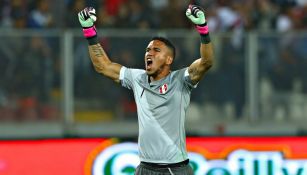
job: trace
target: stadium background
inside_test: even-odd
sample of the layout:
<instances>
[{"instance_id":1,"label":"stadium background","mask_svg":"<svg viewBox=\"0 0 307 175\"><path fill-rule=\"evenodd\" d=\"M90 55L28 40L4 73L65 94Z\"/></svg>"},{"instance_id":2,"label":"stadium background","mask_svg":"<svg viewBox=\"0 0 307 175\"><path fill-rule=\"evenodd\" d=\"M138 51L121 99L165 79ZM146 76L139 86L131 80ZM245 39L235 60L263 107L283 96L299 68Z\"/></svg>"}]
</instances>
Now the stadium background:
<instances>
[{"instance_id":1,"label":"stadium background","mask_svg":"<svg viewBox=\"0 0 307 175\"><path fill-rule=\"evenodd\" d=\"M53 0L0 0L0 137L2 146L7 146L5 140L17 140L81 138L120 138L124 141L135 141L138 132L136 110L132 93L122 88L106 78L99 75L94 71L88 56L87 43L83 37L76 14L86 6L94 6L98 13L97 29L100 41L109 55L114 61L129 67L144 68L143 54L149 39L156 35L166 36L175 43L178 53L173 69L181 68L190 64L194 59L199 57L199 37L184 14L189 1L166 0ZM307 70L307 0L199 0L195 2L205 8L212 39L215 47L215 63L213 67L192 94L191 104L188 112L186 129L188 137L235 136L305 136L307 129Z\"/></svg>"}]
</instances>

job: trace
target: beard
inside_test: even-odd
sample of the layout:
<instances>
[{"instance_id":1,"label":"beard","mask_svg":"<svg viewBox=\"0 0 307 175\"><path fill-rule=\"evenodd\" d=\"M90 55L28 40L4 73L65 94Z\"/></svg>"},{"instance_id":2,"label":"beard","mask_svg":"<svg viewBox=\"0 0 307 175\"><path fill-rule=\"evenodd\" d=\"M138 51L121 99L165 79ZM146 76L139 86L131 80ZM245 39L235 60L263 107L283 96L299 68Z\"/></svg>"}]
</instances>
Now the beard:
<instances>
[{"instance_id":1,"label":"beard","mask_svg":"<svg viewBox=\"0 0 307 175\"><path fill-rule=\"evenodd\" d=\"M162 72L163 72L164 68L165 68L166 64L163 64L159 66L158 69L149 71L147 69L146 71L147 75L152 77L156 77L157 76Z\"/></svg>"}]
</instances>

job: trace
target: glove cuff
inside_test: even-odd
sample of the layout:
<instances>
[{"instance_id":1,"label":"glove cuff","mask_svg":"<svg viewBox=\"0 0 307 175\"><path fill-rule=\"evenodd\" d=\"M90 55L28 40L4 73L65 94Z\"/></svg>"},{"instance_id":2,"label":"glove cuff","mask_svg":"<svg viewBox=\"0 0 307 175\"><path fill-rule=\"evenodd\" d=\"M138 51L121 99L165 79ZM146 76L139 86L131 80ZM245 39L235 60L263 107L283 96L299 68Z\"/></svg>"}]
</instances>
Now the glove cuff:
<instances>
[{"instance_id":1,"label":"glove cuff","mask_svg":"<svg viewBox=\"0 0 307 175\"><path fill-rule=\"evenodd\" d=\"M96 29L95 26L94 26L87 28L83 28L83 33L85 38L91 38L97 35Z\"/></svg>"},{"instance_id":2,"label":"glove cuff","mask_svg":"<svg viewBox=\"0 0 307 175\"><path fill-rule=\"evenodd\" d=\"M200 25L196 25L196 28L200 35L201 35L201 39L200 39L202 44L207 44L211 42L211 40L209 34L209 29L207 23L205 22L204 24Z\"/></svg>"},{"instance_id":3,"label":"glove cuff","mask_svg":"<svg viewBox=\"0 0 307 175\"><path fill-rule=\"evenodd\" d=\"M199 33L199 34L204 35L208 34L209 33L209 29L207 23L205 23L201 25L196 25L196 28Z\"/></svg>"}]
</instances>

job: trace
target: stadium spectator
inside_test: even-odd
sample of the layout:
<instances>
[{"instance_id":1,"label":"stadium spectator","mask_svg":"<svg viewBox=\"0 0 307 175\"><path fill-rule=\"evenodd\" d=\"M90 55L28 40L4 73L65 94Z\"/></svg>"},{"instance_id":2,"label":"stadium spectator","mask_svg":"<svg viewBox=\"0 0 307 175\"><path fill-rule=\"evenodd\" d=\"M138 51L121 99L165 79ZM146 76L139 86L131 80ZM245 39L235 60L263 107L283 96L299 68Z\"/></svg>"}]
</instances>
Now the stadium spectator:
<instances>
[{"instance_id":1,"label":"stadium spectator","mask_svg":"<svg viewBox=\"0 0 307 175\"><path fill-rule=\"evenodd\" d=\"M280 32L281 38L261 35L258 41L259 52L258 56L260 76L271 76L271 80L277 91L281 89L290 90L294 74L302 80L305 94L307 90L307 75L306 71L307 59L307 37L292 36L293 31L307 30L307 0L194 0L197 4L207 7L208 24L212 32L229 32L233 34L222 38L221 53L218 53L222 59L217 69L219 73L212 72L208 75L211 82L216 82L222 87L227 86L229 90L227 94L220 93L203 95L195 95L196 102L203 103L206 99L222 104L230 101L234 103L237 115L241 115L241 111L244 95L244 64L246 44L243 35L246 31L267 32ZM184 19L184 7L188 2L173 0L94 0L90 1L82 0L66 0L61 3L53 3L47 0L0 0L0 29L47 28L74 28L80 26L75 16L80 10L89 5L97 7L98 19L96 26L102 30L107 28L134 29L187 29L193 26ZM17 41L3 37L0 43L0 71L2 98L6 103L1 103L2 111L9 116L14 116L14 104L34 104L35 100L40 104L42 99L35 99L30 103L18 103L16 99L16 92L12 92L9 81L13 79L19 82L20 77L13 74L17 67L30 57L26 51L24 38ZM125 39L121 38L118 42L116 37L106 38L101 34L103 40L108 42L110 54L123 59L118 61L128 65L137 67L143 63L134 58L140 58L139 51L134 48L141 42L134 40L134 46L129 44L132 38ZM83 97L84 87L81 87L84 82L91 82L88 75L92 73L88 62L84 62L85 48L82 42L78 42L78 38L74 38L74 52L76 64L74 68L76 83L75 95ZM175 62L175 66L179 67L189 62L188 58L198 52L190 48L191 41L179 39L175 46L179 48L178 56L181 62ZM121 102L127 111L133 108L132 97L124 97ZM57 37L49 37L45 39L49 46L59 45ZM100 87L89 85L93 89L90 96L95 98ZM115 96L120 97L121 93L115 95L113 91L104 96L109 101ZM285 66L292 67L296 72L290 72L283 77ZM61 52L54 54L50 61L55 63ZM115 43L129 45L126 50L122 50ZM289 53L279 53L280 47L289 49ZM62 16L66 18L60 23L54 19L58 16ZM216 86L209 85L204 87L213 91ZM77 78L86 79L78 84ZM65 3L66 8L58 8ZM49 54L41 56L51 58ZM51 7L55 7L56 11L52 11ZM130 115L135 115L132 109ZM62 84L59 79L58 87ZM175 20L161 20L163 19L177 19ZM58 68L58 72L60 77L60 68ZM58 59L58 67L61 67ZM33 63L35 69L37 63ZM109 86L103 89L108 90ZM298 62L296 66L293 62ZM30 76L26 74L20 76Z\"/></svg>"},{"instance_id":2,"label":"stadium spectator","mask_svg":"<svg viewBox=\"0 0 307 175\"><path fill-rule=\"evenodd\" d=\"M108 15L112 16L116 16L119 12L120 7L123 3L127 1L128 0L102 0L101 5L101 6L105 6L105 11Z\"/></svg>"},{"instance_id":3,"label":"stadium spectator","mask_svg":"<svg viewBox=\"0 0 307 175\"><path fill-rule=\"evenodd\" d=\"M79 22L78 24L75 20L71 20L75 18L75 14L77 14L80 10L84 9L83 8L86 4L85 0L75 0L70 3L69 4L66 9L66 13L68 13L64 16L66 17L65 21L66 21L65 23L66 27L72 28L77 27L79 26Z\"/></svg>"},{"instance_id":4,"label":"stadium spectator","mask_svg":"<svg viewBox=\"0 0 307 175\"><path fill-rule=\"evenodd\" d=\"M253 25L251 29L255 29L261 31L269 31L273 29L274 20L276 19L277 15L277 9L275 5L269 0L259 0L255 2L255 7L257 8L252 8L251 13L251 25Z\"/></svg>"},{"instance_id":5,"label":"stadium spectator","mask_svg":"<svg viewBox=\"0 0 307 175\"><path fill-rule=\"evenodd\" d=\"M150 14L150 9L146 9L145 11L145 6L140 1L136 0L129 0L128 3L130 10L130 18L129 20L132 28L149 29L153 27L153 21Z\"/></svg>"},{"instance_id":6,"label":"stadium spectator","mask_svg":"<svg viewBox=\"0 0 307 175\"><path fill-rule=\"evenodd\" d=\"M14 0L10 1L6 0L2 0L0 4L1 13L0 18L1 22L0 20L1 25L0 26L10 28L26 28L27 20L27 5L26 1L18 0Z\"/></svg>"},{"instance_id":7,"label":"stadium spectator","mask_svg":"<svg viewBox=\"0 0 307 175\"><path fill-rule=\"evenodd\" d=\"M35 8L31 11L30 12L28 23L28 26L31 28L48 28L53 27L54 19L53 20L53 15L50 10L50 1L46 0L37 0L35 4Z\"/></svg>"},{"instance_id":8,"label":"stadium spectator","mask_svg":"<svg viewBox=\"0 0 307 175\"><path fill-rule=\"evenodd\" d=\"M38 119L39 113L39 109L42 105L47 104L50 100L50 94L52 86L52 72L51 65L52 67L51 52L50 47L42 37L36 36L29 39L29 45L24 46L24 51L23 56L19 58L15 73L15 83L14 87L24 87L15 89L19 96L19 112L18 116L20 120L31 120Z\"/></svg>"},{"instance_id":9,"label":"stadium spectator","mask_svg":"<svg viewBox=\"0 0 307 175\"><path fill-rule=\"evenodd\" d=\"M187 28L191 26L191 24L186 21L184 17L185 13L185 9L183 8L182 7L182 2L177 0L169 0L168 6L167 6L160 11L160 15L159 18L162 19L177 19L175 20L160 20L160 26L158 27L167 28Z\"/></svg>"},{"instance_id":10,"label":"stadium spectator","mask_svg":"<svg viewBox=\"0 0 307 175\"><path fill-rule=\"evenodd\" d=\"M150 0L150 4L153 9L154 10L159 12L161 9L164 9L168 7L170 3L169 4L169 0Z\"/></svg>"},{"instance_id":11,"label":"stadium spectator","mask_svg":"<svg viewBox=\"0 0 307 175\"><path fill-rule=\"evenodd\" d=\"M29 0L25 1L19 0L4 0L0 2L0 23L1 27L8 27L21 28L25 27L24 20L29 15L27 27L32 28L40 28L61 27L62 24L56 24L54 20L55 15L54 12L58 12L66 17L64 27L76 27L74 20L70 20L73 15L82 7L87 6L93 6L100 10L98 16L103 16L104 21L100 22L98 26L119 28L139 28L143 29L154 28L169 28L172 27L187 28L191 27L179 19L182 18L175 18L179 20L169 21L173 25L165 24L161 18L172 18L173 15L172 10L177 12L184 11L183 5L186 5L186 2L170 0L97 0L93 1L77 0L65 0L66 8L60 8L61 3L57 4L52 4L58 10L50 11L50 1L46 0ZM306 29L307 23L307 4L305 0L248 0L211 0L205 1L195 0L195 2L209 8L207 12L211 19L207 22L213 31L231 31L242 24L243 30L257 30L268 31L273 30L282 31L292 28Z\"/></svg>"}]
</instances>

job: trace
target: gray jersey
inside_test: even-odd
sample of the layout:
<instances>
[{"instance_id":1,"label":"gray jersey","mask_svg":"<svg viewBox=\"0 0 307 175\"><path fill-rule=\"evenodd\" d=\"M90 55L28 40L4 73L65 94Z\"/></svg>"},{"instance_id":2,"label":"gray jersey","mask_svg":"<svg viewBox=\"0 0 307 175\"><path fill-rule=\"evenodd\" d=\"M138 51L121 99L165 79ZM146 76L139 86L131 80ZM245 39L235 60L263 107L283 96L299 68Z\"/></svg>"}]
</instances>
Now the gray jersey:
<instances>
[{"instance_id":1,"label":"gray jersey","mask_svg":"<svg viewBox=\"0 0 307 175\"><path fill-rule=\"evenodd\" d=\"M190 102L190 98L191 90L196 86L193 86L189 77L188 74L187 68L171 72L168 76L160 80L149 83L147 74L146 74L145 70L122 67L120 74L120 80L123 87L133 90L137 108L139 127L139 135L138 139L140 159L142 161L157 163L175 163L186 160L187 156L185 134L185 125L184 127L186 111Z\"/></svg>"}]
</instances>

